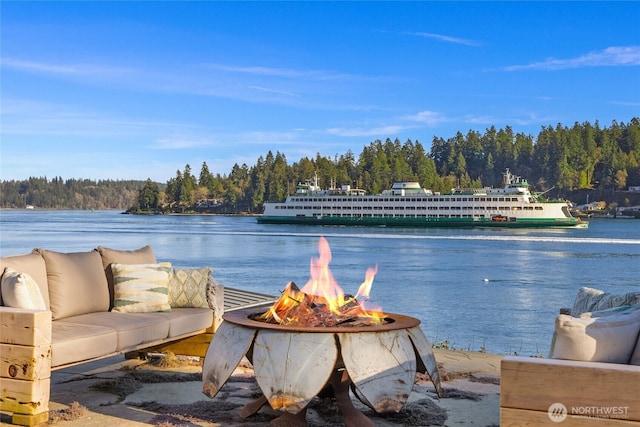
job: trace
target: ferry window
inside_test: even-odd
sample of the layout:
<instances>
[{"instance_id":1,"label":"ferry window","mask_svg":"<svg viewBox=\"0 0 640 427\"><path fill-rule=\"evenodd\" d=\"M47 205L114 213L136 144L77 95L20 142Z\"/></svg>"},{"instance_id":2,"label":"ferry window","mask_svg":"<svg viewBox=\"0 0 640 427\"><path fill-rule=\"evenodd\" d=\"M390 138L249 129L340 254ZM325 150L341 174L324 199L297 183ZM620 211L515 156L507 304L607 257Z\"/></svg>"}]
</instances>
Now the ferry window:
<instances>
[{"instance_id":1,"label":"ferry window","mask_svg":"<svg viewBox=\"0 0 640 427\"><path fill-rule=\"evenodd\" d=\"M536 205L535 210L543 210L543 207L539 206L537 206Z\"/></svg>"},{"instance_id":2,"label":"ferry window","mask_svg":"<svg viewBox=\"0 0 640 427\"><path fill-rule=\"evenodd\" d=\"M461 201L466 202L468 201L468 198L465 197L461 199Z\"/></svg>"}]
</instances>

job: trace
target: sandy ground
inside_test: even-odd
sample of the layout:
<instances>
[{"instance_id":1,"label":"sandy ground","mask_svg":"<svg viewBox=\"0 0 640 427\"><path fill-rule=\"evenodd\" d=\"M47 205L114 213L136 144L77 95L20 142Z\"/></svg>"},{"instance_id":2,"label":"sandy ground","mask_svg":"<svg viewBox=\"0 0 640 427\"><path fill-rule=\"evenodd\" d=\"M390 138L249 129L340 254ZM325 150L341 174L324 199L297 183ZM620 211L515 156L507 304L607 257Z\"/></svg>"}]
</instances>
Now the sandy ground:
<instances>
[{"instance_id":1,"label":"sandy ground","mask_svg":"<svg viewBox=\"0 0 640 427\"><path fill-rule=\"evenodd\" d=\"M52 375L50 410L50 422L61 427L98 427L155 425L162 426L237 426L252 427L267 426L280 414L266 406L253 416L243 419L238 415L243 406L260 395L250 365L241 365L213 400L202 394L201 367L192 360L181 360L173 366L161 366L166 360L157 361L127 360L120 356L56 371ZM435 354L445 380L442 385L446 395L439 399L429 379L419 374L407 403L399 414L387 415L376 414L353 397L354 406L369 417L375 425L383 427L444 425L451 426L499 426L499 369L502 356L483 353L443 350L437 349ZM342 419L331 399L315 398L308 407L307 420L309 426L342 426ZM3 426L10 420L3 416Z\"/></svg>"}]
</instances>

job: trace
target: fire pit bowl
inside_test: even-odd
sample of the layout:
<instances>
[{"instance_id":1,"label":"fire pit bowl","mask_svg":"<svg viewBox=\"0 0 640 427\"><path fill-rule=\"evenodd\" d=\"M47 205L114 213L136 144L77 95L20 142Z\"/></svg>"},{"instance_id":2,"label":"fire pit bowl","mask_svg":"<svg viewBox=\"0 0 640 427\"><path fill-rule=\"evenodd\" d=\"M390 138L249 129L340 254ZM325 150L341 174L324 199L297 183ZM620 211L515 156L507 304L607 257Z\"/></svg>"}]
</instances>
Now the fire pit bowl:
<instances>
[{"instance_id":1,"label":"fire pit bowl","mask_svg":"<svg viewBox=\"0 0 640 427\"><path fill-rule=\"evenodd\" d=\"M243 408L240 415L244 417L254 414L266 403L290 416L304 419L308 403L328 386L332 386L337 404L344 417L346 426L372 425L371 420L353 407L349 394L349 388L361 402L379 413L399 412L406 402L413 388L416 372L428 373L439 397L442 393L436 361L429 342L420 328L418 319L398 314L385 313L385 322L380 325L352 326L342 325L327 327L301 327L267 323L254 319L258 314L255 309L227 312L208 349L203 366L203 393L210 397L215 397L245 355L253 364L256 380L264 396Z\"/></svg>"}]
</instances>

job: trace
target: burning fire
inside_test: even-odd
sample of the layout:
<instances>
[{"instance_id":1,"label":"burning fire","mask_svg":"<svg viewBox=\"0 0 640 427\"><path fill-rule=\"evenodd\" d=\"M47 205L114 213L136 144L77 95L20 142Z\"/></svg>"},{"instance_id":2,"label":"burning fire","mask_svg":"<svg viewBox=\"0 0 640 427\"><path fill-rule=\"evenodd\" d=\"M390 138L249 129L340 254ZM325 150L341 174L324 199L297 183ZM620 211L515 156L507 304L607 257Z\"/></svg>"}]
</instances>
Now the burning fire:
<instances>
[{"instance_id":1,"label":"burning fire","mask_svg":"<svg viewBox=\"0 0 640 427\"><path fill-rule=\"evenodd\" d=\"M366 308L365 304L368 300L374 278L377 272L377 266L367 269L364 282L360 286L355 296L346 295L334 278L329 268L329 264L331 260L331 251L328 243L325 238L321 236L318 247L320 255L317 259L312 256L310 266L310 279L301 290L294 282L289 282L281 296L267 312L255 318L257 320L291 326L328 326L347 325L358 326L383 324L386 316L379 310L375 308Z\"/></svg>"}]
</instances>

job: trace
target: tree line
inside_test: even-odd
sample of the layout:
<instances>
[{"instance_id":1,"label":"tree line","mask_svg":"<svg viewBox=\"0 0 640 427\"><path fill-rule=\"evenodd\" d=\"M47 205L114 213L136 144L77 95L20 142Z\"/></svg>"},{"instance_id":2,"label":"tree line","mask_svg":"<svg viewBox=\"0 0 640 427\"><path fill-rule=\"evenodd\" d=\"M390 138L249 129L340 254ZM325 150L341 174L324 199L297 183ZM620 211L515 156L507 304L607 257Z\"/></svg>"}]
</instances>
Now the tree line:
<instances>
[{"instance_id":1,"label":"tree line","mask_svg":"<svg viewBox=\"0 0 640 427\"><path fill-rule=\"evenodd\" d=\"M313 158L305 157L290 165L284 153L271 151L259 157L253 166L235 164L228 174L212 173L204 161L197 178L188 163L163 185L152 181L101 181L73 180L62 182L61 177L48 182L45 178L31 178L25 182L1 182L2 207L23 207L28 203L39 207L92 208L123 208L123 203L132 212L177 212L260 213L264 202L284 200L287 194L294 192L297 184L318 175L320 187L348 185L376 194L398 181L417 181L425 188L445 193L456 187L500 186L507 167L514 174L527 178L535 190L560 198L579 198L581 191L592 191L594 199L611 199L618 190L640 185L640 119L634 118L627 123L614 121L609 127L601 127L599 123L575 123L571 127L560 125L543 127L536 137L513 131L508 125L505 129L487 128L484 133L471 130L465 134L458 132L451 138L434 137L428 152L419 141L377 140L372 142L357 156L350 150L343 154L330 157L318 154ZM117 195L106 189L120 187L124 190Z\"/></svg>"},{"instance_id":2,"label":"tree line","mask_svg":"<svg viewBox=\"0 0 640 427\"><path fill-rule=\"evenodd\" d=\"M44 177L31 177L26 180L13 180L0 182L0 208L25 208L29 206L45 209L128 209L137 198L140 190L144 185L144 181L136 180L107 180L69 179L65 180L61 177L55 177L51 179Z\"/></svg>"}]
</instances>

